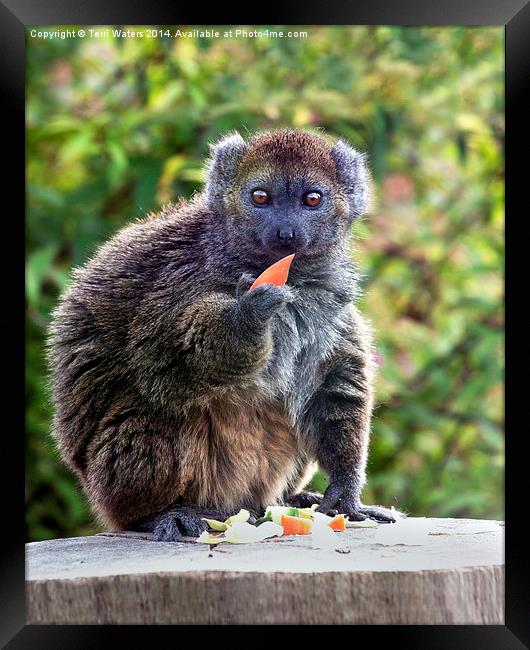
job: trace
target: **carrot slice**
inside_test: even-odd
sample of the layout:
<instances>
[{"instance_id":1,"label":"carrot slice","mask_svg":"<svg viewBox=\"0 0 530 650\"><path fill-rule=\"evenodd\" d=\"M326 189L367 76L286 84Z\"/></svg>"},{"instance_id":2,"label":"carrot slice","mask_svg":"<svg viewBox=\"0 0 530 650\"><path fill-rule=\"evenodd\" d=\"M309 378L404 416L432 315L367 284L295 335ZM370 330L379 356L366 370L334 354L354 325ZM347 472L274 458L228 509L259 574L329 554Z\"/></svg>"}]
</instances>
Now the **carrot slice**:
<instances>
[{"instance_id":1,"label":"carrot slice","mask_svg":"<svg viewBox=\"0 0 530 650\"><path fill-rule=\"evenodd\" d=\"M328 526L332 528L335 531L344 531L346 530L345 519L345 514L341 514L336 516L329 522Z\"/></svg>"},{"instance_id":2,"label":"carrot slice","mask_svg":"<svg viewBox=\"0 0 530 650\"><path fill-rule=\"evenodd\" d=\"M263 284L272 284L278 286L283 286L286 284L289 272L290 266L295 255L291 254L281 259L267 268L264 272L259 275L253 283L249 290L249 291Z\"/></svg>"},{"instance_id":3,"label":"carrot slice","mask_svg":"<svg viewBox=\"0 0 530 650\"><path fill-rule=\"evenodd\" d=\"M290 516L286 515L282 515L281 520L281 525L285 535L305 535L311 533L312 527L312 523L311 519Z\"/></svg>"}]
</instances>

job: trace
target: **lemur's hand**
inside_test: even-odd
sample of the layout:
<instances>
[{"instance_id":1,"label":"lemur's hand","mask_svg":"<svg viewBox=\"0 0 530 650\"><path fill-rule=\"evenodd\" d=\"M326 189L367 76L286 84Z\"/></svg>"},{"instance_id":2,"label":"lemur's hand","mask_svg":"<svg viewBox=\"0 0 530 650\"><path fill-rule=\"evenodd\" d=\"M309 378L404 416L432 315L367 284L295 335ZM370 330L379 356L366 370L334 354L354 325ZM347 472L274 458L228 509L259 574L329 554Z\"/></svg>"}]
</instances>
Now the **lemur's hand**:
<instances>
[{"instance_id":1,"label":"lemur's hand","mask_svg":"<svg viewBox=\"0 0 530 650\"><path fill-rule=\"evenodd\" d=\"M243 273L238 282L236 288L236 298L239 300L241 296L248 292L255 279L251 274L247 273Z\"/></svg>"},{"instance_id":2,"label":"lemur's hand","mask_svg":"<svg viewBox=\"0 0 530 650\"><path fill-rule=\"evenodd\" d=\"M332 509L336 509L339 513L347 515L350 520L355 521L361 521L369 518L377 521L381 523L395 523L397 519L405 517L403 513L380 506L366 506L361 503L355 493L359 490L344 484L334 482L329 485L323 497L320 505L316 510L325 513Z\"/></svg>"},{"instance_id":3,"label":"lemur's hand","mask_svg":"<svg viewBox=\"0 0 530 650\"><path fill-rule=\"evenodd\" d=\"M244 273L239 281L236 290L236 295L240 311L244 318L252 321L265 323L282 309L288 303L293 301L294 297L293 293L287 285L281 287L269 284L264 284L257 287L251 291L248 291L254 280L251 275Z\"/></svg>"}]
</instances>

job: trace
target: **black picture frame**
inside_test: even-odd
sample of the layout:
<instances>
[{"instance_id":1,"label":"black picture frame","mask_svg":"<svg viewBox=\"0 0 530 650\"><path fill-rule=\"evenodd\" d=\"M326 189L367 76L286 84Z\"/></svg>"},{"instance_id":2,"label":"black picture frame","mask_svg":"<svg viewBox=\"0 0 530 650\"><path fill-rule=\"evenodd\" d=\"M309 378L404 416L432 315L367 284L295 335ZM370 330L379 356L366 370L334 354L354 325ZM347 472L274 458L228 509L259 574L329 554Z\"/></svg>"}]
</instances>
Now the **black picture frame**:
<instances>
[{"instance_id":1,"label":"black picture frame","mask_svg":"<svg viewBox=\"0 0 530 650\"><path fill-rule=\"evenodd\" d=\"M5 112L4 139L9 162L3 173L8 175L3 189L12 202L11 212L4 212L4 224L11 224L16 239L20 221L19 215L24 204L24 58L25 30L27 26L53 24L186 24L262 24L265 17L268 24L324 25L334 24L370 25L493 25L505 27L506 59L506 252L505 279L507 307L518 302L515 284L523 270L510 242L524 241L524 235L517 236L517 226L522 227L525 221L523 189L529 166L516 161L520 153L523 161L527 158L527 105L522 102L530 53L530 7L527 0L445 0L441 2L418 0L360 0L348 2L338 0L294 2L286 0L279 6L258 7L256 11L218 5L195 11L164 1L142 4L125 0L78 2L63 0L3 0L0 4L0 81ZM528 610L527 553L521 528L525 523L523 468L518 472L517 461L524 461L524 451L516 448L524 443L524 425L517 427L516 406L523 401L523 385L506 377L506 418L513 428L508 430L506 450L506 626L369 626L370 645L388 640L392 647L469 649L475 647L485 650L530 647L530 632ZM177 641L175 626L40 626L25 626L24 567L24 512L20 490L24 477L24 439L15 426L4 431L5 455L14 477L5 468L0 474L4 483L4 526L1 581L0 642L6 648L71 648L106 647L123 640L123 633L131 632L135 643L155 644L162 633ZM525 323L508 317L507 344L507 366L517 378L516 361L527 352L513 342ZM20 330L14 320L10 336L14 341ZM7 277L16 297L24 294L15 289L8 273ZM356 637L362 630L350 631Z\"/></svg>"}]
</instances>

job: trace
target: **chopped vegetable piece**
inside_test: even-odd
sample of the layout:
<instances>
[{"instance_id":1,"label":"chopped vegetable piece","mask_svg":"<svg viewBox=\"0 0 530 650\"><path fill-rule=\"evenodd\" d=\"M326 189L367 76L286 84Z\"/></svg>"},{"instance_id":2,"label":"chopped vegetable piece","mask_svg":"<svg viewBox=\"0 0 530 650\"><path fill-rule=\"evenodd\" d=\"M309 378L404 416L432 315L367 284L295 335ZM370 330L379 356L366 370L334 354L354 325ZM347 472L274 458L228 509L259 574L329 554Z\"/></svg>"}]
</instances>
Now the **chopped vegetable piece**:
<instances>
[{"instance_id":1,"label":"chopped vegetable piece","mask_svg":"<svg viewBox=\"0 0 530 650\"><path fill-rule=\"evenodd\" d=\"M211 533L207 531L203 531L196 541L199 543L213 544L217 544L221 542L225 541L225 536L221 534L216 535Z\"/></svg>"},{"instance_id":2,"label":"chopped vegetable piece","mask_svg":"<svg viewBox=\"0 0 530 650\"><path fill-rule=\"evenodd\" d=\"M310 519L293 516L291 516L284 514L281 518L281 524L283 529L284 535L305 535L311 533L313 523Z\"/></svg>"},{"instance_id":3,"label":"chopped vegetable piece","mask_svg":"<svg viewBox=\"0 0 530 650\"><path fill-rule=\"evenodd\" d=\"M270 266L262 273L258 276L250 288L249 291L263 284L272 284L278 286L283 286L286 284L291 263L294 257L294 253L285 257Z\"/></svg>"},{"instance_id":4,"label":"chopped vegetable piece","mask_svg":"<svg viewBox=\"0 0 530 650\"><path fill-rule=\"evenodd\" d=\"M266 509L265 517L270 513L271 518L274 523L281 524L281 519L283 515L299 517L299 509L294 507L286 506L268 506Z\"/></svg>"},{"instance_id":5,"label":"chopped vegetable piece","mask_svg":"<svg viewBox=\"0 0 530 650\"><path fill-rule=\"evenodd\" d=\"M313 518L315 522L329 527L336 531L344 531L346 527L346 519L344 514L340 514L333 517L328 516L323 513L317 512L313 512Z\"/></svg>"},{"instance_id":6,"label":"chopped vegetable piece","mask_svg":"<svg viewBox=\"0 0 530 650\"><path fill-rule=\"evenodd\" d=\"M211 519L203 518L203 520L207 523L210 528L216 531L225 531L228 527L226 523Z\"/></svg>"},{"instance_id":7,"label":"chopped vegetable piece","mask_svg":"<svg viewBox=\"0 0 530 650\"><path fill-rule=\"evenodd\" d=\"M298 517L299 516L301 517L313 519L314 517L314 513L316 509L318 506L318 504L314 504L309 508L300 508Z\"/></svg>"},{"instance_id":8,"label":"chopped vegetable piece","mask_svg":"<svg viewBox=\"0 0 530 650\"><path fill-rule=\"evenodd\" d=\"M341 514L336 516L329 522L328 526L334 530L335 531L345 531L346 527L345 522L345 514Z\"/></svg>"},{"instance_id":9,"label":"chopped vegetable piece","mask_svg":"<svg viewBox=\"0 0 530 650\"><path fill-rule=\"evenodd\" d=\"M241 509L237 514L232 516L224 522L229 526L231 525L235 522L247 522L250 516L250 512L249 511L245 509Z\"/></svg>"},{"instance_id":10,"label":"chopped vegetable piece","mask_svg":"<svg viewBox=\"0 0 530 650\"><path fill-rule=\"evenodd\" d=\"M250 514L248 510L242 509L238 513L225 520L225 522L221 522L216 520L204 518L203 519L207 523L209 527L216 531L226 531L229 526L234 522L245 522L249 520Z\"/></svg>"},{"instance_id":11,"label":"chopped vegetable piece","mask_svg":"<svg viewBox=\"0 0 530 650\"><path fill-rule=\"evenodd\" d=\"M257 519L255 525L258 526L268 521L272 521L272 514L269 510L263 517Z\"/></svg>"}]
</instances>

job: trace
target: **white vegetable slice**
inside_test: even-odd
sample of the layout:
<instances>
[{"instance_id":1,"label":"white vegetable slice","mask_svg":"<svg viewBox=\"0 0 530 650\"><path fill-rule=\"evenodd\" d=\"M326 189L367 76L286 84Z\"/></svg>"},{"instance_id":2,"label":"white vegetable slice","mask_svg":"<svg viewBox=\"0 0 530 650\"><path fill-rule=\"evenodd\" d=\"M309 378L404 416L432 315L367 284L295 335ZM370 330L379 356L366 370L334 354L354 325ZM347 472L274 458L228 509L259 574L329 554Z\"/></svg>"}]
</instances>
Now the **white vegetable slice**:
<instances>
[{"instance_id":1,"label":"white vegetable slice","mask_svg":"<svg viewBox=\"0 0 530 650\"><path fill-rule=\"evenodd\" d=\"M258 527L253 526L246 522L234 522L228 529L225 534L225 541L237 544L259 542L271 537L284 535L282 526L273 522L265 522Z\"/></svg>"},{"instance_id":2,"label":"white vegetable slice","mask_svg":"<svg viewBox=\"0 0 530 650\"><path fill-rule=\"evenodd\" d=\"M314 511L316 512L313 512L313 519L315 523L322 523L322 524L327 526L333 519L334 518L323 513Z\"/></svg>"},{"instance_id":3,"label":"white vegetable slice","mask_svg":"<svg viewBox=\"0 0 530 650\"><path fill-rule=\"evenodd\" d=\"M314 525L312 531L312 547L316 549L321 549L334 550L339 547L339 542L334 531L330 528L326 522L320 518L316 518L314 521ZM324 515L327 519L331 519L325 515Z\"/></svg>"},{"instance_id":4,"label":"white vegetable slice","mask_svg":"<svg viewBox=\"0 0 530 650\"><path fill-rule=\"evenodd\" d=\"M200 543L213 544L224 542L239 544L259 542L271 537L283 535L283 527L272 522L264 522L261 526L257 527L243 521L235 521L232 525L228 527L224 535L214 535L205 531L195 540Z\"/></svg>"}]
</instances>

